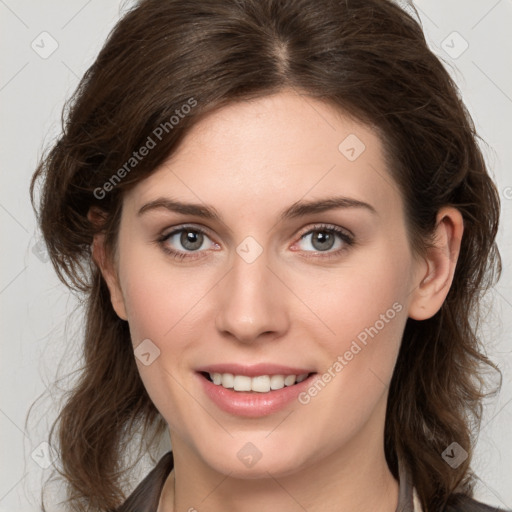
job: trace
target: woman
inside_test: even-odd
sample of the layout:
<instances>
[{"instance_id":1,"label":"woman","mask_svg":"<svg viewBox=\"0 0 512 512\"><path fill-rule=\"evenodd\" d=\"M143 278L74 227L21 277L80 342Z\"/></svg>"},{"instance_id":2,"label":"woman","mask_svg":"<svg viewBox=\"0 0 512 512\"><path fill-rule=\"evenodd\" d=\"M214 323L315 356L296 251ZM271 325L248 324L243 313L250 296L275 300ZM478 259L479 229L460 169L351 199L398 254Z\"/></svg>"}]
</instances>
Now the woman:
<instances>
[{"instance_id":1,"label":"woman","mask_svg":"<svg viewBox=\"0 0 512 512\"><path fill-rule=\"evenodd\" d=\"M449 75L427 46L420 25L396 5L384 0L269 0L205 1L143 0L121 19L80 86L67 113L64 133L39 166L32 185L41 180L40 224L55 268L65 282L83 292L86 308L83 371L50 435L56 432L71 510L168 511L354 510L411 511L494 510L473 500L470 464L483 394L482 370L493 364L483 355L472 323L482 291L500 271L500 258L495 244L500 202L478 147L474 127ZM126 500L123 458L137 432L150 447L168 430L173 448Z\"/></svg>"}]
</instances>

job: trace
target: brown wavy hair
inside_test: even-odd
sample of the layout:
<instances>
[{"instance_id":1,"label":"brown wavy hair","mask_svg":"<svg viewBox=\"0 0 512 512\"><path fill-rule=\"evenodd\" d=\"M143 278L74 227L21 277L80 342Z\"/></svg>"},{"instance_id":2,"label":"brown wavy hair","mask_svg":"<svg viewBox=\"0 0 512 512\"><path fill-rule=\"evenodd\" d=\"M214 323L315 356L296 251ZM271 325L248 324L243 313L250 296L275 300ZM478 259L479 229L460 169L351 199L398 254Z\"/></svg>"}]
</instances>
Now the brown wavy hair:
<instances>
[{"instance_id":1,"label":"brown wavy hair","mask_svg":"<svg viewBox=\"0 0 512 512\"><path fill-rule=\"evenodd\" d=\"M90 255L94 233L104 232L108 254L113 255L124 193L145 178L175 150L185 134L205 115L230 103L270 95L286 88L324 101L376 130L384 143L389 170L404 196L411 248L422 256L432 235L438 209L449 204L462 212L465 229L453 284L440 311L429 320L407 322L389 394L385 428L385 454L392 473L397 477L397 459L407 462L425 512L441 510L458 492L472 496L471 454L480 422L487 370L499 371L487 357L477 333L481 295L497 280L502 266L495 242L499 217L499 196L484 162L475 128L457 88L440 60L429 50L419 23L388 0L142 0L124 14L64 109L62 135L42 158L31 183L31 196L52 263L61 279L82 298L86 320L80 377L66 394L66 401L50 431L49 441L60 453L59 475L65 479L69 510L112 510L125 500L124 477L133 467L122 466L126 447L151 451L167 425L147 395L136 366L127 324L114 313L106 284ZM110 187L104 186L164 122L168 130L160 143ZM455 440L471 455L456 469L452 469L440 455ZM101 223L92 223L87 217L92 206L102 211ZM171 116L179 116L179 122L169 125ZM193 99L196 103L193 109L183 109Z\"/></svg>"}]
</instances>

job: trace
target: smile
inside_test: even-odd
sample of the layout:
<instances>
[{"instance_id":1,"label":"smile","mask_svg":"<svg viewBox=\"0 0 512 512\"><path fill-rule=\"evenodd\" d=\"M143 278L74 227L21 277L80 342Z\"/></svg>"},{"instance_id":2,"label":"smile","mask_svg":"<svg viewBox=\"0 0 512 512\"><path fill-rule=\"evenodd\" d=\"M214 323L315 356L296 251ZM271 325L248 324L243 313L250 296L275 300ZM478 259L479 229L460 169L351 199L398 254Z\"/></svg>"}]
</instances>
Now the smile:
<instances>
[{"instance_id":1,"label":"smile","mask_svg":"<svg viewBox=\"0 0 512 512\"><path fill-rule=\"evenodd\" d=\"M318 374L309 367L291 367L267 363L262 363L254 365L227 364L213 364L195 369L199 384L208 400L223 411L235 416L258 418L278 412L296 404L298 395L310 386Z\"/></svg>"},{"instance_id":2,"label":"smile","mask_svg":"<svg viewBox=\"0 0 512 512\"><path fill-rule=\"evenodd\" d=\"M286 375L282 374L270 375L260 375L252 377L245 375L236 375L229 373L208 372L204 374L214 385L221 386L226 389L232 389L238 392L247 392L268 393L268 392L281 389L285 387L292 386L305 380L309 375L307 372L299 375Z\"/></svg>"}]
</instances>

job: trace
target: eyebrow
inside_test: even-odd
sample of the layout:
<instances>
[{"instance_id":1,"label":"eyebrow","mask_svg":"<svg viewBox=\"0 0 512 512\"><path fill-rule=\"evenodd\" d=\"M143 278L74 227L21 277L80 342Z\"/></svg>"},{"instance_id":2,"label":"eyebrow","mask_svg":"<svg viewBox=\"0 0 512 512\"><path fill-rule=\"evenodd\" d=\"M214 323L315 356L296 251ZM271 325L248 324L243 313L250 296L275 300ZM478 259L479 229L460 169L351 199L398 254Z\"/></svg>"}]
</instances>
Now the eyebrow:
<instances>
[{"instance_id":1,"label":"eyebrow","mask_svg":"<svg viewBox=\"0 0 512 512\"><path fill-rule=\"evenodd\" d=\"M348 197L336 196L318 200L304 201L298 201L282 211L279 217L279 221L288 220L312 214L319 213L334 209L347 208L360 208L365 209L373 214L377 215L377 212L373 206L365 202ZM179 214L190 215L206 219L223 223L221 216L214 207L207 205L195 203L187 203L168 198L159 198L143 205L139 210L137 215L140 216L147 212L159 209L165 209Z\"/></svg>"}]
</instances>

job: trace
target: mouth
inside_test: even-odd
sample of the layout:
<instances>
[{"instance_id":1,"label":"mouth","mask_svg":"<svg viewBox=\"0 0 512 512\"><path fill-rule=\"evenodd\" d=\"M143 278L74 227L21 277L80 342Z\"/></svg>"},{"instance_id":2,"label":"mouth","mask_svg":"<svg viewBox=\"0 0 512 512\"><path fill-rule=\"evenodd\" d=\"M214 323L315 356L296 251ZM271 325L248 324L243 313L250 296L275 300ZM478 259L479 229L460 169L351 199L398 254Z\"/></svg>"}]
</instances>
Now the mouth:
<instances>
[{"instance_id":1,"label":"mouth","mask_svg":"<svg viewBox=\"0 0 512 512\"><path fill-rule=\"evenodd\" d=\"M291 406L296 403L298 395L309 387L318 374L309 367L294 367L266 362L255 364L225 363L207 365L195 369L196 375L200 385L207 398L223 411L235 416L251 418L259 418L276 413Z\"/></svg>"},{"instance_id":2,"label":"mouth","mask_svg":"<svg viewBox=\"0 0 512 512\"><path fill-rule=\"evenodd\" d=\"M213 384L236 392L253 393L268 393L282 389L286 387L292 387L304 381L316 373L316 372L303 373L299 374L267 374L251 376L228 373L212 372L201 371L200 374L206 379Z\"/></svg>"},{"instance_id":3,"label":"mouth","mask_svg":"<svg viewBox=\"0 0 512 512\"><path fill-rule=\"evenodd\" d=\"M237 364L220 364L207 366L196 369L196 374L200 384L207 398L223 411L235 416L251 418L259 418L276 413L297 403L298 395L311 386L318 373L302 366L294 368L272 364L262 363L249 366Z\"/></svg>"}]
</instances>

